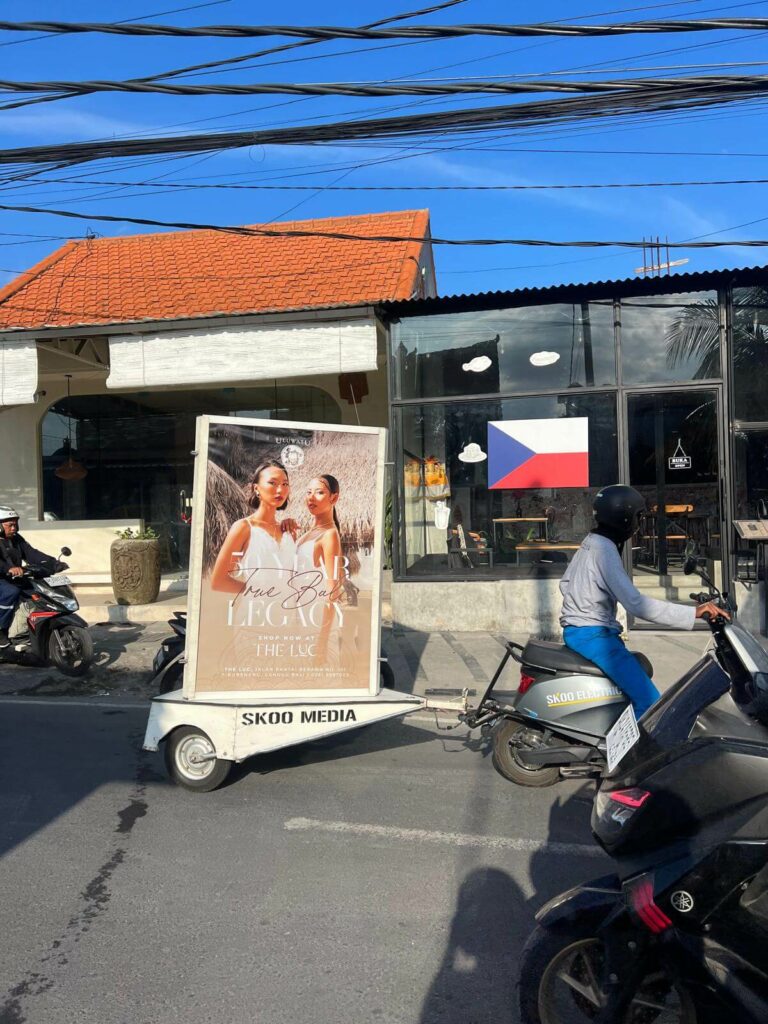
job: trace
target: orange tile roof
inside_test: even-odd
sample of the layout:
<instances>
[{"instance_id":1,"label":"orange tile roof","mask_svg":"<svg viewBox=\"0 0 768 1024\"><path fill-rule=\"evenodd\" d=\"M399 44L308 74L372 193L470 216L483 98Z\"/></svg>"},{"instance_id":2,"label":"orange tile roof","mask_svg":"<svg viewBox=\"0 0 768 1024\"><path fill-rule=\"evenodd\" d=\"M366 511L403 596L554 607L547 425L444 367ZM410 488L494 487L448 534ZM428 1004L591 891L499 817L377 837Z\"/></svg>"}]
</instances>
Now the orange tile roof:
<instances>
[{"instance_id":1,"label":"orange tile roof","mask_svg":"<svg viewBox=\"0 0 768 1024\"><path fill-rule=\"evenodd\" d=\"M411 297L415 289L422 244L410 242L364 242L316 237L267 237L238 235L210 230L188 231L124 236L69 242L0 290L0 330L93 325L363 305ZM420 238L429 236L428 210L410 211L274 223L263 227L374 235L395 235Z\"/></svg>"}]
</instances>

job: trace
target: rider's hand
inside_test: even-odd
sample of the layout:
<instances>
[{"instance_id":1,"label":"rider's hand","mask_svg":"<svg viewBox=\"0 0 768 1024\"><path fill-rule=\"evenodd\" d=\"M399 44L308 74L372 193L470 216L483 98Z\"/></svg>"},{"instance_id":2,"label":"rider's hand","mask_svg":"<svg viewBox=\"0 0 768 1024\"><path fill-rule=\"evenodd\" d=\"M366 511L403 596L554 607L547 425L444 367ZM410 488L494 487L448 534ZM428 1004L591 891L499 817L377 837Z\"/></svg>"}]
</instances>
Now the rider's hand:
<instances>
[{"instance_id":1,"label":"rider's hand","mask_svg":"<svg viewBox=\"0 0 768 1024\"><path fill-rule=\"evenodd\" d=\"M731 616L729 612L719 606L714 602L710 601L703 604L698 605L695 612L696 619L709 615L713 618L722 617L729 621L731 620Z\"/></svg>"},{"instance_id":2,"label":"rider's hand","mask_svg":"<svg viewBox=\"0 0 768 1024\"><path fill-rule=\"evenodd\" d=\"M23 575L24 570L20 567L13 567L8 570L8 575L12 577L18 577Z\"/></svg>"}]
</instances>

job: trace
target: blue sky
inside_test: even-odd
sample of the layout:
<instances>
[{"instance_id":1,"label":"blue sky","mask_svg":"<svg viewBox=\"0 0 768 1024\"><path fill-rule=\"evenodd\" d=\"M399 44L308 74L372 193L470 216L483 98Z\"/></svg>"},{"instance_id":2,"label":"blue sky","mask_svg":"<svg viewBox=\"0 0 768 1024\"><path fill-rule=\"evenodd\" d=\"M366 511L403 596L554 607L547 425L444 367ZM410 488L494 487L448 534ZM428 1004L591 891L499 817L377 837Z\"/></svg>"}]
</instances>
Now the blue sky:
<instances>
[{"instance_id":1,"label":"blue sky","mask_svg":"<svg viewBox=\"0 0 768 1024\"><path fill-rule=\"evenodd\" d=\"M172 220L243 224L428 206L434 235L455 238L638 239L656 234L677 241L701 236L726 239L768 238L766 184L597 191L433 192L330 192L328 186L506 185L768 178L764 104L752 103L682 114L490 134L470 140L455 138L371 144L249 148L220 154L103 162L39 176L49 181L0 183L0 203ZM363 81L554 74L583 79L767 72L766 34L717 32L599 39L467 39L432 42L324 43L184 80L188 82ZM388 111L420 112L497 102L489 99L214 97L102 94L0 112L0 148L114 137L254 128L383 115ZM95 35L36 37L0 32L0 65L4 79L116 79L155 74L167 69L244 54L287 41L281 38L258 40L136 38ZM0 4L3 18L90 20L149 19L184 25L226 23L361 24L428 4L428 0L339 1L323 5L297 0L275 5L229 0L159 17L159 12L194 4L195 0L30 2ZM641 254L620 250L436 247L439 291L444 294L633 276ZM657 18L768 16L768 3L661 2L657 0L542 0L537 4L497 0L466 0L452 9L417 20L423 23L522 22L581 19L584 23ZM143 228L0 211L0 285L88 228L105 235L135 233ZM726 248L683 252L690 260L683 271L764 264L768 257L763 249ZM316 185L316 191L161 190L162 183L206 183ZM149 183L141 186L98 184L111 181ZM54 183L77 174L88 181Z\"/></svg>"}]
</instances>

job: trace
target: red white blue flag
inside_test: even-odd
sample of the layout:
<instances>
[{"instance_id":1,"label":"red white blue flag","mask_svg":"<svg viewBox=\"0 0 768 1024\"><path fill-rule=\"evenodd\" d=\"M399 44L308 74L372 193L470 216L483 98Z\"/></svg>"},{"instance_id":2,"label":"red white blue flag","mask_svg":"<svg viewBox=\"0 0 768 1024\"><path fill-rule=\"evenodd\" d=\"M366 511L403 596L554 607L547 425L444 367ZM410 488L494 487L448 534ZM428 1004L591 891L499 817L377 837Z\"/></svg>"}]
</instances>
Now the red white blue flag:
<instances>
[{"instance_id":1,"label":"red white blue flag","mask_svg":"<svg viewBox=\"0 0 768 1024\"><path fill-rule=\"evenodd\" d=\"M571 418L494 421L488 423L488 485L491 489L560 488L589 486L588 417Z\"/></svg>"}]
</instances>

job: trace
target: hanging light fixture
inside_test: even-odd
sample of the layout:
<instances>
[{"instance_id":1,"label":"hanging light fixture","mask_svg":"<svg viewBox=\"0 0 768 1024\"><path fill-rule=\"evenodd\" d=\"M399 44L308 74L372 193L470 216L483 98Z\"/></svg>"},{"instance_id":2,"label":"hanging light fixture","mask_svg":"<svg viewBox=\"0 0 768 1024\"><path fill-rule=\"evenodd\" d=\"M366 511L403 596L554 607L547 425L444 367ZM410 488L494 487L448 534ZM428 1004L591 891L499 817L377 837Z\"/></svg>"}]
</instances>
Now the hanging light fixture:
<instances>
[{"instance_id":1,"label":"hanging light fixture","mask_svg":"<svg viewBox=\"0 0 768 1024\"><path fill-rule=\"evenodd\" d=\"M82 463L72 458L72 415L70 385L71 374L66 374L67 382L68 430L68 455L64 462L54 470L54 474L60 479L67 481L75 481L83 479L87 474L87 469Z\"/></svg>"}]
</instances>

